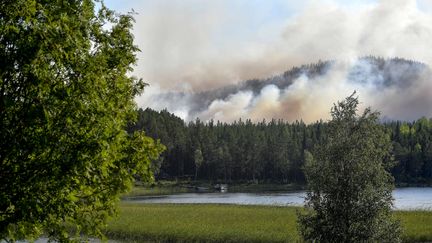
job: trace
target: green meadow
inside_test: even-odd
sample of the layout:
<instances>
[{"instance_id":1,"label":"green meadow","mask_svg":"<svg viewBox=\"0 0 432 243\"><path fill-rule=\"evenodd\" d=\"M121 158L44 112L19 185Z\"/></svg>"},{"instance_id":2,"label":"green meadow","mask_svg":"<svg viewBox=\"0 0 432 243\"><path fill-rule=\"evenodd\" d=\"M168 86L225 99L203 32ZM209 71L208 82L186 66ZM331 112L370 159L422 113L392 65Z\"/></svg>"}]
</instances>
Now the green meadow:
<instances>
[{"instance_id":1,"label":"green meadow","mask_svg":"<svg viewBox=\"0 0 432 243\"><path fill-rule=\"evenodd\" d=\"M111 221L106 232L108 238L128 242L295 242L300 240L297 230L296 221L296 212L302 208L295 207L227 205L207 204L143 204L121 203L119 217ZM432 241L432 211L396 211L394 216L400 219L404 229L403 238L405 242L417 242Z\"/></svg>"}]
</instances>

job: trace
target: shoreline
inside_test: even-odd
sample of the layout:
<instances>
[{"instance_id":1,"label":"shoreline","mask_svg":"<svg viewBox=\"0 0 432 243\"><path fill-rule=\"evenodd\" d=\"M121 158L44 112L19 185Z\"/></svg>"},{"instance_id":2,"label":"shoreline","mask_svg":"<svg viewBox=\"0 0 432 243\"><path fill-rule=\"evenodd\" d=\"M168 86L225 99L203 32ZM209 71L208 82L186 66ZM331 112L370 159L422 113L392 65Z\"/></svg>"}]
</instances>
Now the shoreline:
<instances>
[{"instance_id":1,"label":"shoreline","mask_svg":"<svg viewBox=\"0 0 432 243\"><path fill-rule=\"evenodd\" d=\"M142 184L138 183L133 187L129 193L125 193L122 197L123 198L139 196L168 195L182 193L207 192L217 192L218 190L214 188L217 183L202 181L190 182L192 181L159 181L151 184ZM232 193L236 192L243 193L290 192L303 191L307 191L307 186L302 184L262 183L241 182L237 183L226 184L228 185L227 193ZM395 185L395 189L400 188L411 188L409 187L427 188L432 187L432 184L414 183L399 183Z\"/></svg>"}]
</instances>

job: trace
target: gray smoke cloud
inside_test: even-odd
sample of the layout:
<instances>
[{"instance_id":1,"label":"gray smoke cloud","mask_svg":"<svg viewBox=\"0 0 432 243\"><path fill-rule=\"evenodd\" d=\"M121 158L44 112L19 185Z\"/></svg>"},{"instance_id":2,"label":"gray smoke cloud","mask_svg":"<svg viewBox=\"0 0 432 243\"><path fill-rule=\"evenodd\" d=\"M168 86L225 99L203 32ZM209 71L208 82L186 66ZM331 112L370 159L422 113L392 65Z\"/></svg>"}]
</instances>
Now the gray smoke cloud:
<instances>
[{"instance_id":1,"label":"gray smoke cloud","mask_svg":"<svg viewBox=\"0 0 432 243\"><path fill-rule=\"evenodd\" d=\"M351 8L332 1L307 1L306 6L294 16L289 17L282 27L272 32L272 38L235 43L228 43L215 47L215 35L224 33L225 27L231 23L244 21L249 13L240 13L229 9L226 1L210 1L205 5L198 1L162 1L154 6L151 14L143 13L138 17L135 35L142 52L136 74L146 79L151 85L142 96L136 99L139 106L160 109L165 108L188 121L198 117L205 120L233 121L241 117L256 120L279 118L290 120L302 119L308 122L328 118L328 111L333 103L357 90L364 106L373 106L389 118L410 120L423 116L431 116L432 89L430 71L407 69L401 64L388 62L386 72L376 72L376 65L367 61L356 61L359 56L401 57L432 65L432 56L429 51L432 40L432 12L420 10L415 0L381 0L374 4L362 5ZM315 62L319 60L336 60L324 74L312 76L302 72L281 83L267 80L245 83L238 81L275 76L280 73L294 66ZM416 73L415 78L406 79L407 71ZM272 31L258 30L265 36ZM424 5L430 4L423 0Z\"/></svg>"},{"instance_id":2,"label":"gray smoke cloud","mask_svg":"<svg viewBox=\"0 0 432 243\"><path fill-rule=\"evenodd\" d=\"M158 110L166 108L187 121L199 118L206 121L213 119L226 122L230 122L240 119L250 119L254 121L269 120L273 118L291 121L303 119L306 123L329 118L329 109L335 101L341 100L356 90L360 96L362 102L361 107L371 106L375 109L380 110L387 119L395 119L410 120L432 115L432 72L427 65L402 59L385 59L368 57L349 62L345 61L324 62L293 69L283 74L262 80L251 80L237 85L200 93L170 93L160 94L160 90L147 92L141 98L143 102L151 102L158 105L151 107Z\"/></svg>"}]
</instances>

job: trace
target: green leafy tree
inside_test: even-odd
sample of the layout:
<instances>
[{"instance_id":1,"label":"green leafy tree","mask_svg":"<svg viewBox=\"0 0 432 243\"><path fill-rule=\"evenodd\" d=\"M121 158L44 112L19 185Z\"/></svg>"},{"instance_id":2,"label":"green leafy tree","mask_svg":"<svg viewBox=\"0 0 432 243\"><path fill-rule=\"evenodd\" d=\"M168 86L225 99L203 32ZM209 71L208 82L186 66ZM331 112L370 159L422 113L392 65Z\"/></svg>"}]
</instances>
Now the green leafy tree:
<instances>
[{"instance_id":1,"label":"green leafy tree","mask_svg":"<svg viewBox=\"0 0 432 243\"><path fill-rule=\"evenodd\" d=\"M309 153L305 151L305 172L309 189L306 199L307 212L299 215L299 225L300 233L306 241L329 242L400 242L400 227L398 222L394 221L391 214L393 182L393 178L388 171L393 164L390 154L391 146L389 136L385 134L383 127L378 122L379 114L367 108L362 115L357 115L358 100L354 93L343 101L336 104L331 111L332 119L328 125L328 137L324 143L316 147L314 157Z\"/></svg>"},{"instance_id":2,"label":"green leafy tree","mask_svg":"<svg viewBox=\"0 0 432 243\"><path fill-rule=\"evenodd\" d=\"M134 174L139 174L143 179L152 180L150 162L158 157L164 147L142 133L129 134L125 131L126 125L134 119L136 107L133 98L146 86L142 81L127 75L136 61L135 53L139 50L133 44L131 31L133 19L131 15L119 15L109 10L102 4L91 0L55 1L29 0L4 0L0 5L0 238L9 241L20 239L35 239L43 233L50 238L65 241L85 235L102 237L102 228L110 217L115 214L119 195L131 188Z\"/></svg>"}]
</instances>

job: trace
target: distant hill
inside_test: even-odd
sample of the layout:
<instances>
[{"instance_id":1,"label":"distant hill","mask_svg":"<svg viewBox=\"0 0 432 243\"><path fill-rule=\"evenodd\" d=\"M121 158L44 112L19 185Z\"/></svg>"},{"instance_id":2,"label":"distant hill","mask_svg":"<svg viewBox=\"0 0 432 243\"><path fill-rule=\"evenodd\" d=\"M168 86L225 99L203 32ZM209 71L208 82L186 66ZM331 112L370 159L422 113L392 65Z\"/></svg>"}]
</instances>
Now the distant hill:
<instances>
[{"instance_id":1,"label":"distant hill","mask_svg":"<svg viewBox=\"0 0 432 243\"><path fill-rule=\"evenodd\" d=\"M181 103L188 107L188 111L189 115L198 114L206 109L215 100L224 100L232 95L242 91L251 91L254 95L258 95L261 90L268 85L274 85L282 90L292 85L295 80L302 76L311 79L326 75L337 63L336 61L319 61L319 62L292 68L284 73L263 79L253 79L244 81L234 85L229 85L216 89L204 91L196 93L189 93L173 92L160 94L155 98L161 101L165 104L173 104L177 105ZM346 78L348 82L359 83L367 85L372 85L378 89L383 89L387 87L394 86L401 88L409 86L415 80L419 79L420 75L426 71L430 71L430 69L426 64L401 58L394 58L386 59L378 57L369 56L360 58L351 66ZM174 110L169 107L165 107L172 111Z\"/></svg>"}]
</instances>

